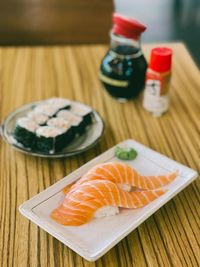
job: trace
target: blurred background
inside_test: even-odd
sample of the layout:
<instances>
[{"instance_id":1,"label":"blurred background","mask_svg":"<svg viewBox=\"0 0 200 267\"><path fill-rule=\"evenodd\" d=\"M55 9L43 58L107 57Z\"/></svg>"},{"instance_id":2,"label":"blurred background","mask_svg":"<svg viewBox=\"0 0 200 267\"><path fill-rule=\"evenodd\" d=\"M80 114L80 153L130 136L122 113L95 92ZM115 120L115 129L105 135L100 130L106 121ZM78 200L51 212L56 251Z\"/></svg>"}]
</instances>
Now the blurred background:
<instances>
[{"instance_id":1,"label":"blurred background","mask_svg":"<svg viewBox=\"0 0 200 267\"><path fill-rule=\"evenodd\" d=\"M192 55L196 62L200 65L200 0L133 0L116 0L116 10L126 15L132 16L136 18L147 25L148 29L143 35L143 42L150 42L181 41L185 43L189 49Z\"/></svg>"},{"instance_id":2,"label":"blurred background","mask_svg":"<svg viewBox=\"0 0 200 267\"><path fill-rule=\"evenodd\" d=\"M156 42L183 41L187 46L197 64L200 65L200 0L114 0L116 1L109 0L17 0L0 1L0 45L28 45L82 43L106 43L109 41L108 34L111 24L111 15L114 10L118 12L135 18L147 25L148 29L143 35L143 42Z\"/></svg>"}]
</instances>

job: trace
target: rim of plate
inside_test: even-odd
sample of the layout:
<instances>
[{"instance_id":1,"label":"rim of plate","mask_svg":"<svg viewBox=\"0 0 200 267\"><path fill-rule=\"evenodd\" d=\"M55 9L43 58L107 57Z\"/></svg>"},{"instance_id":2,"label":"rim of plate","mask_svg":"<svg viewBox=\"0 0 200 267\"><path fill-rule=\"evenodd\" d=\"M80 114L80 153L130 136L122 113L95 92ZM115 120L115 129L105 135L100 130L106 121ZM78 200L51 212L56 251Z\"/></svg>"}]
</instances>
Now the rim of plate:
<instances>
[{"instance_id":1,"label":"rim of plate","mask_svg":"<svg viewBox=\"0 0 200 267\"><path fill-rule=\"evenodd\" d=\"M79 148L85 141L86 139L90 140L87 137L75 148L66 152L64 151L57 152L53 154L43 153L35 151L32 151L22 146L24 145L18 145L17 143L11 142L12 137L13 139L12 133L9 132L7 126L12 120L16 121L15 117L19 114L24 112L41 103L45 101L44 100L42 101L38 101L29 103L18 108L8 114L0 127L0 135L2 135L4 141L10 145L16 150L23 153L34 156L46 158L59 158L68 157L80 154L90 149L96 145L103 135L105 128L105 124L101 116L96 110L92 109L93 117L94 115L96 126L94 123L89 126L90 128L93 127L99 127L99 131L96 135L94 140L87 145L81 149ZM91 107L83 103L76 101L69 100L73 103L76 103L80 105L80 104L87 107ZM86 135L88 131L86 128Z\"/></svg>"}]
</instances>

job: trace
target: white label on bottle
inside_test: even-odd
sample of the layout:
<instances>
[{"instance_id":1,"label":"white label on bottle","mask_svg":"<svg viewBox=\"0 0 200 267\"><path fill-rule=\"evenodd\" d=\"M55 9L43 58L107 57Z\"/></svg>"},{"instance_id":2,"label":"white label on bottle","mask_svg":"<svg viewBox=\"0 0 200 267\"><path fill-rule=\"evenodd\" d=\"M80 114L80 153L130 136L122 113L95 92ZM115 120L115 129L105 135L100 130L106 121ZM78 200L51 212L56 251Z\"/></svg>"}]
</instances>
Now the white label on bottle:
<instances>
[{"instance_id":1,"label":"white label on bottle","mask_svg":"<svg viewBox=\"0 0 200 267\"><path fill-rule=\"evenodd\" d=\"M153 113L154 116L161 116L162 114L163 113L168 110L169 104L169 98L168 94L164 95L160 95L161 85L160 81L156 80L147 80L145 89L144 93L143 106L146 110L152 113Z\"/></svg>"}]
</instances>

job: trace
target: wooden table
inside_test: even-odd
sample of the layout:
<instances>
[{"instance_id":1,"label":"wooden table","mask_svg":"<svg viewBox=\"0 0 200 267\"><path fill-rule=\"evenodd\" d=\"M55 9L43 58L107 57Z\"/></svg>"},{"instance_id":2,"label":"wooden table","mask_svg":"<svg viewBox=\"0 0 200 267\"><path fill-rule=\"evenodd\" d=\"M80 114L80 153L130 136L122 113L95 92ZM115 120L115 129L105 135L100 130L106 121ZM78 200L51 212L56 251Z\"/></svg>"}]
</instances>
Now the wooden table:
<instances>
[{"instance_id":1,"label":"wooden table","mask_svg":"<svg viewBox=\"0 0 200 267\"><path fill-rule=\"evenodd\" d=\"M102 88L97 75L100 62L108 47L101 45L90 46L34 47L13 47L0 49L0 113L1 122L10 111L26 103L54 96L59 96L77 100L90 105L98 111L104 119L106 124L106 130L104 136L97 146L84 154L71 158L51 160L29 156L17 152L0 139L0 249L1 253L0 266L14 266L25 267L29 266L82 267L101 267L160 266L198 266L200 262L200 254L199 245L200 235L199 180L195 181L130 234L98 261L94 263L88 262L18 213L18 206L23 202L54 183L77 168L122 140L132 138L194 169L199 170L200 141L199 137L200 115L200 74L183 44L178 43L168 45L174 49L174 64L171 91L171 104L169 112L157 120L143 110L140 99L122 105L110 97ZM148 57L152 45L145 45L144 50Z\"/></svg>"}]
</instances>

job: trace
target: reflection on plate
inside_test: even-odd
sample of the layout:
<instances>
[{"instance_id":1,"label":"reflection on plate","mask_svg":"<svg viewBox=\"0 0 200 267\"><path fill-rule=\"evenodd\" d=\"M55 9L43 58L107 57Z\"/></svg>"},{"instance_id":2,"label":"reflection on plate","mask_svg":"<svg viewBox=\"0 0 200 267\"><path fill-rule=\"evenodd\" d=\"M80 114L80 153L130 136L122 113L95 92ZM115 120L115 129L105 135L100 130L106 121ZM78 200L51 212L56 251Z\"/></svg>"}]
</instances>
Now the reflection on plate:
<instances>
[{"instance_id":1,"label":"reflection on plate","mask_svg":"<svg viewBox=\"0 0 200 267\"><path fill-rule=\"evenodd\" d=\"M104 128L104 124L102 119L100 115L94 110L92 112L92 124L88 125L85 130L83 134L76 136L62 151L56 152L52 154L48 153L44 153L40 151L33 151L29 148L24 147L24 146L16 141L13 135L13 130L15 126L17 119L26 115L30 111L38 104L42 103L42 101L38 102L35 102L21 107L8 115L3 124L1 130L4 140L8 143L14 148L19 151L35 156L54 158L65 157L75 155L83 152L89 149L94 146L103 135ZM77 104L81 104L78 102L72 101L72 103ZM82 104L80 105L87 106Z\"/></svg>"}]
</instances>

